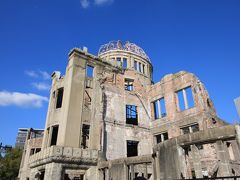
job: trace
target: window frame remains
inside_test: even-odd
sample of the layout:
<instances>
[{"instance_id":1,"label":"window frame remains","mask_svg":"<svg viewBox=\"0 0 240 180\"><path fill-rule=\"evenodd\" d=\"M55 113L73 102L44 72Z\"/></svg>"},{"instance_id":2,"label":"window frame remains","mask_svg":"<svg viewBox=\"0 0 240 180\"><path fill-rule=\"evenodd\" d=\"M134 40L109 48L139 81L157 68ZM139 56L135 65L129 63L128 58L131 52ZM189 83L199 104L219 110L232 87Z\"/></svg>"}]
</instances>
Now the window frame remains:
<instances>
[{"instance_id":1,"label":"window frame remains","mask_svg":"<svg viewBox=\"0 0 240 180\"><path fill-rule=\"evenodd\" d=\"M138 125L138 115L137 106L133 105L126 105L126 124Z\"/></svg>"}]
</instances>

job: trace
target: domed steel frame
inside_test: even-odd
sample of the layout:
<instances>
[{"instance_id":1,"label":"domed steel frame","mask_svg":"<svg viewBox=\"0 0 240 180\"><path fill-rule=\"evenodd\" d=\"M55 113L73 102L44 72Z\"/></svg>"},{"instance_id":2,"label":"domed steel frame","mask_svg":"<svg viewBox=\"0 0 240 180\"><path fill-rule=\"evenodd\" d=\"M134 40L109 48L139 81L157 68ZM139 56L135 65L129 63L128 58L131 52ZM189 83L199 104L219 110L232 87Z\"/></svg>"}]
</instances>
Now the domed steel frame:
<instances>
[{"instance_id":1,"label":"domed steel frame","mask_svg":"<svg viewBox=\"0 0 240 180\"><path fill-rule=\"evenodd\" d=\"M138 55L143 58L149 61L150 63L150 60L148 56L146 54L143 49L135 44L128 41L127 40L124 44L122 41L118 40L119 41L111 41L108 43L101 46L99 50L98 55L99 56L109 51L115 50L119 50L128 51Z\"/></svg>"}]
</instances>

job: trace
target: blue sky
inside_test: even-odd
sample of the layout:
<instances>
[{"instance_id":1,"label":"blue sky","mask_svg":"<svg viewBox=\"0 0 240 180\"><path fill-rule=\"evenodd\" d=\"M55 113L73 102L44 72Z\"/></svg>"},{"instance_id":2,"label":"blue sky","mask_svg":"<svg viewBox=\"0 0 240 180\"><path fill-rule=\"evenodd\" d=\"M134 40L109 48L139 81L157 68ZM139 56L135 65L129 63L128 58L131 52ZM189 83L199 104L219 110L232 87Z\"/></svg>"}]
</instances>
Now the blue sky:
<instances>
[{"instance_id":1,"label":"blue sky","mask_svg":"<svg viewBox=\"0 0 240 180\"><path fill-rule=\"evenodd\" d=\"M17 0L0 0L0 7L0 115L1 119L0 142L7 144L14 144L18 127L27 127L44 128L51 80L48 76L55 70L60 70L64 75L67 62L67 54L71 48L87 46L90 53L97 54L99 46L111 40L128 40L137 44L143 48L151 59L154 69L154 82L159 81L166 73L173 73L183 70L195 73L205 84L216 107L219 116L229 122L239 120L232 100L240 95L239 71L240 63L240 0L234 0L125 0Z\"/></svg>"}]
</instances>

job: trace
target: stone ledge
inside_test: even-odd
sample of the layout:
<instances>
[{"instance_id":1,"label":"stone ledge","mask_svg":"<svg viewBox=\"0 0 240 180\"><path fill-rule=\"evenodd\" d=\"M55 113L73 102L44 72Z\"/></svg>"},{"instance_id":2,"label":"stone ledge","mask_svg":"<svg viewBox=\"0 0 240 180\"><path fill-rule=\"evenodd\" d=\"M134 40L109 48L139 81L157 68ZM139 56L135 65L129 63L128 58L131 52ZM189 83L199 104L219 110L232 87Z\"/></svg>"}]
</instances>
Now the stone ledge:
<instances>
[{"instance_id":1,"label":"stone ledge","mask_svg":"<svg viewBox=\"0 0 240 180\"><path fill-rule=\"evenodd\" d=\"M56 162L71 163L75 164L76 163L80 163L82 162L88 164L97 164L98 154L98 150L82 149L78 148L66 147L56 146L53 146L46 148L39 152L29 157L29 164L31 168L52 162Z\"/></svg>"}]
</instances>

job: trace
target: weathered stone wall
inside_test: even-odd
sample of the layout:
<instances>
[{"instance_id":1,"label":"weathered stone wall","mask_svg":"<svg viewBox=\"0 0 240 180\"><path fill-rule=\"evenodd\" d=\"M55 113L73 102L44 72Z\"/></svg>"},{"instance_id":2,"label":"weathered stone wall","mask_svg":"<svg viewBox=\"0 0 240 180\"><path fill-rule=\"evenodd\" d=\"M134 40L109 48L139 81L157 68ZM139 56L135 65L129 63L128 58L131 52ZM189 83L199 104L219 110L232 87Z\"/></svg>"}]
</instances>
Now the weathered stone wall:
<instances>
[{"instance_id":1,"label":"weathered stone wall","mask_svg":"<svg viewBox=\"0 0 240 180\"><path fill-rule=\"evenodd\" d=\"M236 166L239 162L239 158L231 157L235 151L237 153L236 156L240 151L240 147L236 140L238 136L235 130L238 126L224 126L220 127L180 136L169 140L159 144L154 147L155 166L154 166L157 173L155 179L170 179L193 178L194 174L198 178L203 178L203 176L212 177L223 177L235 175L239 175L240 165ZM212 152L212 156L208 156L204 158L207 152ZM199 145L204 145L204 151L199 149ZM231 149L229 148L230 146L231 143Z\"/></svg>"}]
</instances>

